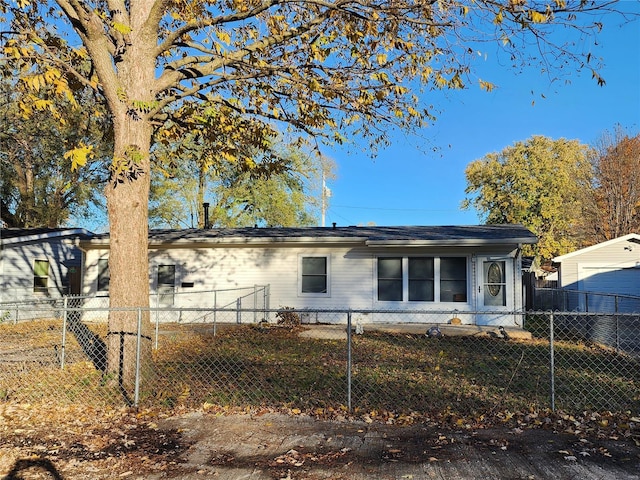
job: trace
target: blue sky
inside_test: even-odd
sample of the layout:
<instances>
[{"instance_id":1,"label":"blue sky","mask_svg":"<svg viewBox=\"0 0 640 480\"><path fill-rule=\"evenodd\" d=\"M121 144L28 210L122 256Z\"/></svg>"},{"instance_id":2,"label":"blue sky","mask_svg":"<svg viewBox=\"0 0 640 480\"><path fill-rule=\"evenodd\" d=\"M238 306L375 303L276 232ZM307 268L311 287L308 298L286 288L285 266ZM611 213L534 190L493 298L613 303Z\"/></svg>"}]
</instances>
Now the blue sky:
<instances>
[{"instance_id":1,"label":"blue sky","mask_svg":"<svg viewBox=\"0 0 640 480\"><path fill-rule=\"evenodd\" d=\"M337 162L337 178L327 184L332 193L325 218L326 225L336 222L338 226L374 224L379 225L465 225L481 223L475 210L461 211L460 205L465 196L464 170L468 163L535 135L578 140L591 145L606 131L612 131L618 123L631 134L640 133L640 22L623 25L620 18L609 19L599 37L599 45L592 49L593 55L603 57L604 65L600 72L607 85L601 88L587 70L555 82L535 68L519 74L497 65L496 59L489 55L480 64L481 78L498 84L498 88L488 93L472 85L466 90L438 97L431 96L426 100L443 111L434 125L424 130L419 137L407 137L400 133L393 135L393 146L383 151L374 159L340 149L325 149L323 153ZM624 9L640 12L640 1L621 2ZM440 150L436 153L429 152L434 145Z\"/></svg>"}]
</instances>

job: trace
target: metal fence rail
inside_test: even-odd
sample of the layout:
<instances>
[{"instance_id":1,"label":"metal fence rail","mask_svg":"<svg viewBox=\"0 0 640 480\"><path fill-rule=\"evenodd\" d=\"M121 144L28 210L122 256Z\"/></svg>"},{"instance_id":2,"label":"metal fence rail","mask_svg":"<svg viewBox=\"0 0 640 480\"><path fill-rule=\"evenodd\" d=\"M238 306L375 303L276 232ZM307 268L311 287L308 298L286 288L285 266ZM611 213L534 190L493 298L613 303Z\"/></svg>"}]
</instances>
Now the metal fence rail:
<instances>
[{"instance_id":1,"label":"metal fence rail","mask_svg":"<svg viewBox=\"0 0 640 480\"><path fill-rule=\"evenodd\" d=\"M530 291L532 309L541 311L552 310L565 312L572 311L587 312L610 313L635 313L640 312L640 297L629 295L596 292L558 288L535 288Z\"/></svg>"},{"instance_id":2,"label":"metal fence rail","mask_svg":"<svg viewBox=\"0 0 640 480\"><path fill-rule=\"evenodd\" d=\"M590 410L629 411L640 414L640 316L628 314L609 315L569 312L544 312L522 313L525 329L505 329L467 325L435 325L442 312L422 312L407 312L407 321L398 323L398 312L337 310L268 310L272 322L253 322L255 310L217 309L153 309L133 311L137 318L149 319L137 341L150 343L150 357L137 368L136 391L131 397L136 404L159 407L200 406L206 403L239 406L285 406L315 411L347 409L356 412L392 411L405 415L415 412L428 415L479 416L505 410L560 409L571 412ZM122 389L107 366L107 309L86 308L69 303L53 308L33 306L41 320L0 321L0 400L27 402L75 402L123 404ZM354 320L371 313L386 321L365 325ZM319 317L324 323L312 322Z\"/></svg>"}]
</instances>

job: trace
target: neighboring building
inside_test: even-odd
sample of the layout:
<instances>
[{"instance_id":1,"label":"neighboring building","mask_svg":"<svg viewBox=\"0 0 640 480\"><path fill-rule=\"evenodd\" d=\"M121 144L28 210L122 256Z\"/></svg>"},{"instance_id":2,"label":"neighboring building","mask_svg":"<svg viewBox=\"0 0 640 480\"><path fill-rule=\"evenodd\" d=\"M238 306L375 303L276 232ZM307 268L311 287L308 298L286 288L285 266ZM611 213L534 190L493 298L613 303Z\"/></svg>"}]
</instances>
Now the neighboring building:
<instances>
[{"instance_id":1,"label":"neighboring building","mask_svg":"<svg viewBox=\"0 0 640 480\"><path fill-rule=\"evenodd\" d=\"M523 307L521 271L521 246L537 242L537 237L520 225L478 226L255 228L191 230L154 230L149 235L150 288L157 296L151 305L210 308L237 305L229 295L241 298L235 289L268 287L267 307L326 310L335 309L367 310L372 313L356 313L356 322L448 322L454 315L466 324L489 325L520 325ZM83 294L89 296L108 295L108 274L109 236L105 233L81 241L86 258ZM331 322L336 318L328 315L324 317L314 317L312 321ZM404 311L424 311L425 314L400 315Z\"/></svg>"},{"instance_id":2,"label":"neighboring building","mask_svg":"<svg viewBox=\"0 0 640 480\"><path fill-rule=\"evenodd\" d=\"M567 291L582 292L574 295L566 295L569 304L565 306L565 310L573 310L595 312L638 312L640 305L640 235L633 233L588 247L553 259L554 264L558 267L558 286Z\"/></svg>"},{"instance_id":3,"label":"neighboring building","mask_svg":"<svg viewBox=\"0 0 640 480\"><path fill-rule=\"evenodd\" d=\"M0 233L0 302L19 301L34 299L57 298L67 294L80 294L81 288L83 255L78 245L79 241L90 238L93 234L83 229L47 228L22 229L16 228L1 228Z\"/></svg>"}]
</instances>

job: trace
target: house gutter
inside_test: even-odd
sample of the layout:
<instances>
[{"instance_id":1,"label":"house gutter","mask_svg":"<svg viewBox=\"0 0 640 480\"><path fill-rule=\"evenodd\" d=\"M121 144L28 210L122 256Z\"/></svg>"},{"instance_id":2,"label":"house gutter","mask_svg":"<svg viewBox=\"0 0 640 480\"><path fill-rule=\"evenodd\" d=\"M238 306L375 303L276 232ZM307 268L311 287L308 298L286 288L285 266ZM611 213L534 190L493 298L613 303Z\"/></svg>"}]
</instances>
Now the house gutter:
<instances>
[{"instance_id":1,"label":"house gutter","mask_svg":"<svg viewBox=\"0 0 640 480\"><path fill-rule=\"evenodd\" d=\"M523 244L532 244L538 241L530 238L492 239L475 239L444 239L422 240L418 239L414 240L406 240L402 239L396 240L371 240L365 241L365 245L373 247L395 247L418 246L473 246L496 245L518 245L518 249Z\"/></svg>"},{"instance_id":2,"label":"house gutter","mask_svg":"<svg viewBox=\"0 0 640 480\"><path fill-rule=\"evenodd\" d=\"M152 248L157 248L166 246L191 247L199 245L203 246L216 245L254 245L291 244L329 244L333 245L342 244L365 244L366 238L351 237L347 238L343 237L279 237L275 238L271 237L245 238L239 237L228 237L224 238L217 238L175 239L159 241L149 241L148 246ZM109 248L110 242L108 238L104 239L94 239L82 242L83 249L87 249L104 247Z\"/></svg>"}]
</instances>

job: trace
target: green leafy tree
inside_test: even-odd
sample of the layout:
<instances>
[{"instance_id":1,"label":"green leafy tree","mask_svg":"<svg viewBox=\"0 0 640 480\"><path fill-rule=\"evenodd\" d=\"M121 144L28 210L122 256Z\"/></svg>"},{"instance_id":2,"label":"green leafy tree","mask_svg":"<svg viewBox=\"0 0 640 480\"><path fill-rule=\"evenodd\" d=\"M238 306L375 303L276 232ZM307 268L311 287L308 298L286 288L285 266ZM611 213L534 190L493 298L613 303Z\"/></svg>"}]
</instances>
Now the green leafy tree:
<instances>
[{"instance_id":1,"label":"green leafy tree","mask_svg":"<svg viewBox=\"0 0 640 480\"><path fill-rule=\"evenodd\" d=\"M205 198L211 199L210 222L212 226L231 227L259 225L280 226L300 226L314 223L313 212L316 201L311 190L321 176L323 159L314 153L305 154L302 149L287 145L272 127L250 118L244 118L233 110L204 102L199 104L190 103L181 108L190 110L190 115L180 115L181 121L171 120L158 130L152 157L155 167L152 179L150 217L150 223L155 226L186 227L204 227L203 205Z\"/></svg>"},{"instance_id":2,"label":"green leafy tree","mask_svg":"<svg viewBox=\"0 0 640 480\"><path fill-rule=\"evenodd\" d=\"M182 228L203 228L205 224L203 206L205 199L210 203L209 225L216 227L271 226L303 226L317 223L315 216L318 201L312 190L321 174L318 157L291 150L282 152L277 172L270 171L258 174L255 168L249 171L238 167L236 162L216 162L216 167L209 167L193 158L181 162L180 168L163 169L154 175L151 191L150 224L159 227ZM204 145L199 149L192 149L192 155L201 150L209 150L208 146ZM256 164L260 165L260 160L256 158Z\"/></svg>"},{"instance_id":3,"label":"green leafy tree","mask_svg":"<svg viewBox=\"0 0 640 480\"><path fill-rule=\"evenodd\" d=\"M105 114L87 116L69 101L43 89L38 97L31 98L34 104L47 106L35 116L24 110L29 104L24 97L30 94L11 78L3 77L0 81L3 101L0 107L0 116L4 126L0 134L0 210L2 222L7 226L24 228L43 227L55 228L66 225L71 218L88 217L90 209L100 197L100 181L106 179L105 160L112 145L108 138L109 122ZM65 154L80 143L91 143L96 145L95 153L100 152L84 169L71 170ZM95 102L86 90L80 99L88 105Z\"/></svg>"},{"instance_id":4,"label":"green leafy tree","mask_svg":"<svg viewBox=\"0 0 640 480\"><path fill-rule=\"evenodd\" d=\"M490 41L499 44L517 61L540 64L545 70L555 67L591 68L592 58L583 37L603 25L597 21L589 24L590 14L611 10L615 2L596 0L474 0L366 2L351 0L140 0L129 2L122 0L0 0L0 14L7 16L10 38L4 43L4 55L21 73L22 82L35 89L43 82L56 83L61 92L80 84L92 88L104 97L113 124L114 142L109 185L105 190L110 226L110 303L112 307L148 306L148 203L150 184L152 135L168 113L167 108L190 98L202 99L264 122L283 122L298 132L339 142L354 136L368 139L373 147L388 144L389 123L410 130L432 119L433 111L420 106L417 92L466 86L478 46ZM129 312L113 310L109 319L108 370L118 375L122 389L129 392L133 384L137 318ZM74 166L82 165L91 151L82 145L71 153ZM576 33L581 42L573 42L571 35L553 36L554 28ZM90 68L74 68L74 58L87 58ZM147 359L151 342L145 342L141 357ZM530 41L540 48L534 52L525 47ZM491 84L482 79L480 87L491 88ZM563 44L553 43L558 37L568 40ZM575 45L586 45L585 51L576 50ZM33 74L34 63L42 73Z\"/></svg>"},{"instance_id":5,"label":"green leafy tree","mask_svg":"<svg viewBox=\"0 0 640 480\"><path fill-rule=\"evenodd\" d=\"M569 252L582 245L584 239L575 233L581 231L582 221L582 207L585 199L591 192L591 170L588 158L589 147L575 140L555 140L541 136L535 136L523 142L517 142L498 153L491 153L469 164L465 171L467 184L466 193L470 195L463 204L464 208L475 208L483 221L489 224L520 223L524 225L539 237L538 244L526 249L525 254L537 254L546 259Z\"/></svg>"}]
</instances>

